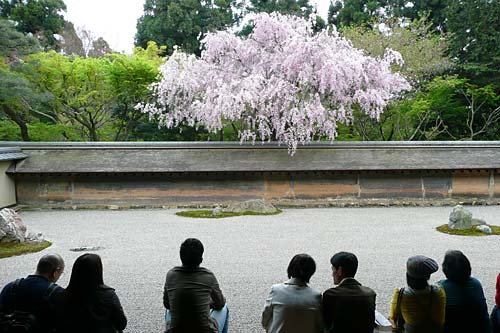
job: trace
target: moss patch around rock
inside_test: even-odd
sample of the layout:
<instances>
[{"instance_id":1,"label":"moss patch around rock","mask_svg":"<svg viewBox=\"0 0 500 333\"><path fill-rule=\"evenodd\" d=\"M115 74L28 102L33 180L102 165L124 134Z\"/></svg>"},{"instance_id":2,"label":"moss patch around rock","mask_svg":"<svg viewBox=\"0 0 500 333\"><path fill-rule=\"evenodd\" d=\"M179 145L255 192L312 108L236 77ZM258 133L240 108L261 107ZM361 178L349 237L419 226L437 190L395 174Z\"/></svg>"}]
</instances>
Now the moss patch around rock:
<instances>
[{"instance_id":1,"label":"moss patch around rock","mask_svg":"<svg viewBox=\"0 0 500 333\"><path fill-rule=\"evenodd\" d=\"M496 226L490 225L489 226L492 230L492 234L487 234L479 231L475 229L475 227L469 229L461 230L450 229L447 224L445 224L436 228L437 231L444 233L453 235L466 236L483 236L496 235L500 235L500 226Z\"/></svg>"},{"instance_id":2,"label":"moss patch around rock","mask_svg":"<svg viewBox=\"0 0 500 333\"><path fill-rule=\"evenodd\" d=\"M281 213L283 211L279 210L273 213L259 213L250 211L238 213L226 212L222 212L218 215L212 215L212 210L192 210L190 211L185 211L177 212L176 215L178 216L194 218L222 218L239 216L252 215L257 215L257 216L261 215L265 216L270 215L276 215Z\"/></svg>"},{"instance_id":3,"label":"moss patch around rock","mask_svg":"<svg viewBox=\"0 0 500 333\"><path fill-rule=\"evenodd\" d=\"M28 242L21 243L0 243L0 258L4 258L23 254L30 253L38 252L52 245L52 243L48 241L38 242Z\"/></svg>"}]
</instances>

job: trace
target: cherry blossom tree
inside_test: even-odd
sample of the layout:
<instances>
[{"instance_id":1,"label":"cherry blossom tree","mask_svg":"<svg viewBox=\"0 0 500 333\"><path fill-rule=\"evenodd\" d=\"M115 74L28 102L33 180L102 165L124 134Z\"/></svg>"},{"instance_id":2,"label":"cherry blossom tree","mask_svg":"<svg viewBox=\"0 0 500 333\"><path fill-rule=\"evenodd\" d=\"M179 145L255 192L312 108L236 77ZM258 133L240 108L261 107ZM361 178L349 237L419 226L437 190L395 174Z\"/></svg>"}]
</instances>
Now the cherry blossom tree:
<instances>
[{"instance_id":1,"label":"cherry blossom tree","mask_svg":"<svg viewBox=\"0 0 500 333\"><path fill-rule=\"evenodd\" d=\"M202 41L203 51L200 58L176 50L160 68L161 81L150 86L154 102L138 104L137 108L159 121L160 125L170 128L185 123L194 127L202 126L214 133L220 131L227 122L239 122L243 127L238 130L240 141L275 140L288 145L290 154L294 154L298 144L308 144L311 140L323 137L333 141L337 134L337 122L352 122L353 109L358 108L370 116L378 119L388 102L410 87L404 78L390 69L393 63L402 64L402 59L399 53L387 49L382 58L369 57L333 30L314 33L311 23L302 18L263 13L255 16L253 33L243 39L226 31L207 34Z\"/></svg>"}]
</instances>

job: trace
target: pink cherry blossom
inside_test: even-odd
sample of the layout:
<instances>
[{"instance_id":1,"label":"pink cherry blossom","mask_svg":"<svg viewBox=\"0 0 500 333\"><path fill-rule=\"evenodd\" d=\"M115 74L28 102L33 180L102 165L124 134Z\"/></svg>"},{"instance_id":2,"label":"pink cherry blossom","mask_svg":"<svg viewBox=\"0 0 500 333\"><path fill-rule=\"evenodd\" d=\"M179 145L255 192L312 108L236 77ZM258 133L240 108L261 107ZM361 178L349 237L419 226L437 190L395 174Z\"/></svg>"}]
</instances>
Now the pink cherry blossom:
<instances>
[{"instance_id":1,"label":"pink cherry blossom","mask_svg":"<svg viewBox=\"0 0 500 333\"><path fill-rule=\"evenodd\" d=\"M402 64L401 54L388 49L384 58L374 58L353 47L349 41L339 36L335 30L326 30L314 35L311 24L302 18L262 13L254 17L255 28L247 38L240 38L226 31L210 33L202 40L203 51L200 58L176 50L160 68L161 81L150 86L155 102L139 104L136 108L159 120L160 126L173 127L183 123L193 126L202 126L213 132L220 131L227 122L240 121L244 127L239 133L241 141L276 141L288 145L289 151L293 156L298 144L307 144L315 137L325 137L333 142L337 135L337 123L353 121L353 109L358 108L371 117L378 119L389 101L411 87L400 74L391 71L391 64Z\"/></svg>"}]
</instances>

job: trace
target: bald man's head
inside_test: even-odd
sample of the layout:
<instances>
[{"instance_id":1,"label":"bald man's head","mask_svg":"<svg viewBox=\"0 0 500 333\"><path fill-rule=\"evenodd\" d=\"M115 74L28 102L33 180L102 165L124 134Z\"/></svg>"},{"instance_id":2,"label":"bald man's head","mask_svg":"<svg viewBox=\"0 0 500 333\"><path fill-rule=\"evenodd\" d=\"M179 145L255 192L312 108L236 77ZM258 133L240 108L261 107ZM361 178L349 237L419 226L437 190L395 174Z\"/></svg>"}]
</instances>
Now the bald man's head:
<instances>
[{"instance_id":1,"label":"bald man's head","mask_svg":"<svg viewBox=\"0 0 500 333\"><path fill-rule=\"evenodd\" d=\"M56 282L64 271L65 266L63 260L61 256L57 254L47 254L42 257L39 261L37 267L36 274L46 277L50 282Z\"/></svg>"}]
</instances>

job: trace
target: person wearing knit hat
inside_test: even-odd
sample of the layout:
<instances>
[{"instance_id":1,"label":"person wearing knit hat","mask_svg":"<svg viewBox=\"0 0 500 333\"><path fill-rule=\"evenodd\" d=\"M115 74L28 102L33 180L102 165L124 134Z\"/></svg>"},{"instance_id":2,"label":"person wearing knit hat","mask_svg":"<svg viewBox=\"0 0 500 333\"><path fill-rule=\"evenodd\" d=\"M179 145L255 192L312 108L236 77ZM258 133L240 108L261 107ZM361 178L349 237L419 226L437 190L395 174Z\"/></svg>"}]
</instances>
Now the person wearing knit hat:
<instances>
[{"instance_id":1,"label":"person wearing knit hat","mask_svg":"<svg viewBox=\"0 0 500 333\"><path fill-rule=\"evenodd\" d=\"M495 305L493 309L490 317L491 323L492 325L493 333L500 333L500 274L498 274L497 279L496 286L496 290Z\"/></svg>"},{"instance_id":2,"label":"person wearing knit hat","mask_svg":"<svg viewBox=\"0 0 500 333\"><path fill-rule=\"evenodd\" d=\"M408 333L443 333L444 326L446 297L443 288L437 285L429 285L428 281L432 273L436 272L439 267L436 261L428 257L421 255L409 257L406 264L406 273L407 287L400 288L396 288L392 301L389 317L396 331Z\"/></svg>"}]
</instances>

